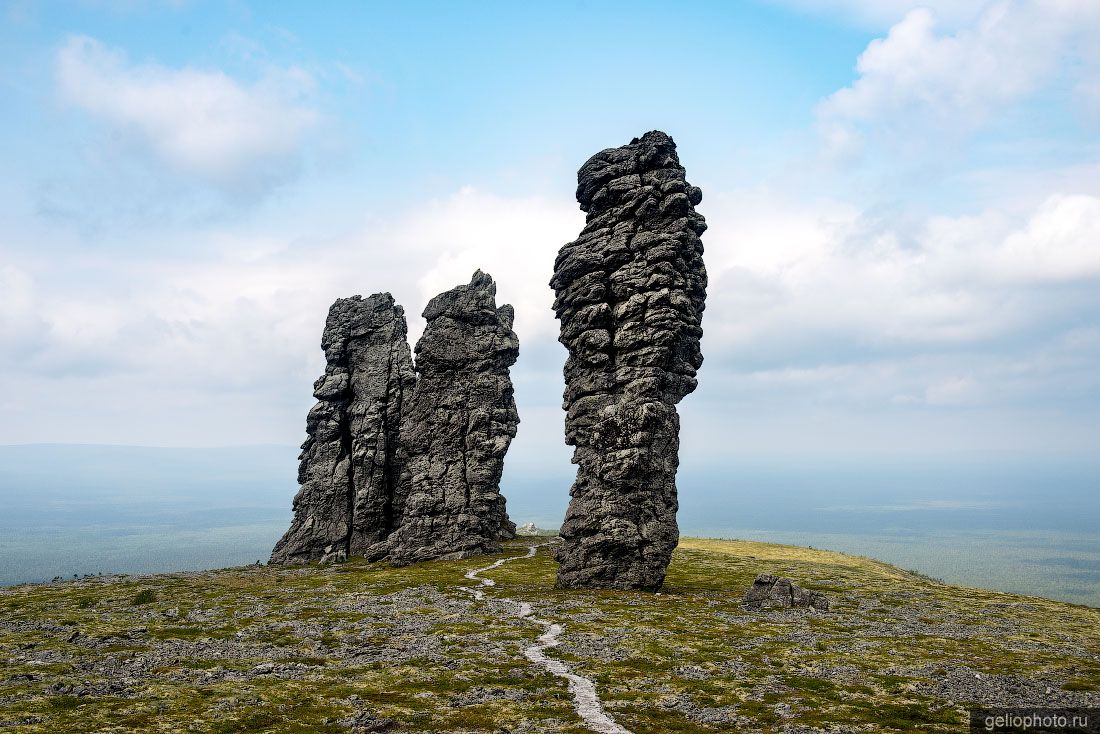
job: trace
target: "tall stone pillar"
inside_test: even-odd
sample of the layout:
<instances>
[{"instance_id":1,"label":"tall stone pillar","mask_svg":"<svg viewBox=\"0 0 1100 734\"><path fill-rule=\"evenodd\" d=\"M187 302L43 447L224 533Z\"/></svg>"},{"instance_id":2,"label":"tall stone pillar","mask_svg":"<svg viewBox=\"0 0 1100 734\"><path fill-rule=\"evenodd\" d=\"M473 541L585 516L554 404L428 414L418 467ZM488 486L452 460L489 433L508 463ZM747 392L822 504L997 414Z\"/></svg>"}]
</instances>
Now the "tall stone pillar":
<instances>
[{"instance_id":1,"label":"tall stone pillar","mask_svg":"<svg viewBox=\"0 0 1100 734\"><path fill-rule=\"evenodd\" d=\"M426 328L415 349L418 381L401 425L401 449L402 477L399 489L403 506L402 524L390 538L391 558L397 565L436 558L459 558L501 551L500 540L515 536L515 526L508 518L499 486L504 458L519 422L509 370L518 357L519 342L512 329L513 311L511 305L495 306L496 283L479 269L470 282L433 297L425 309Z\"/></svg>"},{"instance_id":2,"label":"tall stone pillar","mask_svg":"<svg viewBox=\"0 0 1100 734\"><path fill-rule=\"evenodd\" d=\"M293 501L294 517L290 528L274 547L271 563L338 561L354 555L377 556L385 550L381 545L399 522L400 510L393 501L399 473L397 454L402 409L415 383L404 312L387 292L364 299L358 296L336 300L330 309L321 341L326 357L325 373L313 384L317 402L307 416L307 438L301 450L298 478L300 489Z\"/></svg>"},{"instance_id":3,"label":"tall stone pillar","mask_svg":"<svg viewBox=\"0 0 1100 734\"><path fill-rule=\"evenodd\" d=\"M557 553L559 587L659 589L678 538L676 484L679 421L675 405L697 387L696 373L702 362L700 341L707 280L700 237L707 225L694 208L701 200L701 190L687 183L671 137L655 130L620 147L594 154L578 171L577 199L588 220L579 237L559 251L552 280L561 342L570 352L565 367L566 443L575 446L573 461L578 467Z\"/></svg>"}]
</instances>

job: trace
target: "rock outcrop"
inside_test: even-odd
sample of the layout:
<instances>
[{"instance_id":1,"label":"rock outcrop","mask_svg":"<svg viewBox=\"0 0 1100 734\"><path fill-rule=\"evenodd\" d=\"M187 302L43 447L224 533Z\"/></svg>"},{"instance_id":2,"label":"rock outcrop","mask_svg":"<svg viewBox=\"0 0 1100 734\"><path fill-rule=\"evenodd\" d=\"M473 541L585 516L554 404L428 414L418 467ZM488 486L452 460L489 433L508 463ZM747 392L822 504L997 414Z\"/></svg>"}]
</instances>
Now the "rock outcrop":
<instances>
[{"instance_id":1,"label":"rock outcrop","mask_svg":"<svg viewBox=\"0 0 1100 734\"><path fill-rule=\"evenodd\" d=\"M434 558L457 558L500 551L500 540L515 537L515 525L509 521L499 486L504 458L519 422L509 370L518 357L518 340L512 329L513 311L510 305L495 306L496 284L479 270L468 283L434 297L423 312L428 324L415 349L417 357L414 373L403 309L387 294L339 299L330 309L322 341L327 361L325 373L313 386L318 401L307 417L307 439L302 449L292 525L273 550L271 563L339 561L355 555L403 564Z\"/></svg>"},{"instance_id":2,"label":"rock outcrop","mask_svg":"<svg viewBox=\"0 0 1100 734\"><path fill-rule=\"evenodd\" d=\"M678 538L676 485L679 421L675 405L696 387L696 372L702 362L700 340L707 279L699 236L706 230L705 220L694 208L701 200L701 190L687 183L671 137L654 130L624 146L599 152L579 169L577 199L588 218L579 238L560 249L551 285L557 295L553 306L560 322L560 338L570 353L565 366L566 443L575 446L573 462L579 466L557 552L559 587L659 589Z\"/></svg>"},{"instance_id":3,"label":"rock outcrop","mask_svg":"<svg viewBox=\"0 0 1100 734\"><path fill-rule=\"evenodd\" d=\"M804 589L795 584L791 579L767 574L759 574L741 602L748 608L756 610L769 609L811 608L820 611L829 611L829 600L823 593Z\"/></svg>"},{"instance_id":4,"label":"rock outcrop","mask_svg":"<svg viewBox=\"0 0 1100 734\"><path fill-rule=\"evenodd\" d=\"M397 460L398 434L404 404L415 383L404 312L387 292L364 299L358 296L338 300L330 307L322 339L326 360L325 373L314 383L314 395L318 400L307 416L307 438L302 447L298 477L300 489L293 501L294 517L290 528L274 548L270 562L277 563L342 560L353 555L377 556L377 549L399 522L401 509L395 500L399 471Z\"/></svg>"},{"instance_id":5,"label":"rock outcrop","mask_svg":"<svg viewBox=\"0 0 1100 734\"><path fill-rule=\"evenodd\" d=\"M398 565L435 558L460 558L501 551L500 540L515 537L515 525L509 521L499 487L504 458L519 422L509 370L518 357L518 339L512 329L513 311L511 305L495 306L496 285L489 276L477 270L469 284L459 286L432 299L422 313L428 324L415 349L418 381L401 424L401 492L406 496L400 528L390 538L391 558Z\"/></svg>"}]
</instances>

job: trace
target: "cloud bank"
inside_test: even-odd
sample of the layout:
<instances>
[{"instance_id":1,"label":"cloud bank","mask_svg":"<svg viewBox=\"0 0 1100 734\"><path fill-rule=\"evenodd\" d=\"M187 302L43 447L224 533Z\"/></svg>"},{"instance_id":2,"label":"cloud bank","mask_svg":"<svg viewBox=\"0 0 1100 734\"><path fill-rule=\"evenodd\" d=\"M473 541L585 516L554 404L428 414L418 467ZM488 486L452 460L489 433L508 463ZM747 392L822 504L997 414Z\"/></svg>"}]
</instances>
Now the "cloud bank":
<instances>
[{"instance_id":1,"label":"cloud bank","mask_svg":"<svg viewBox=\"0 0 1100 734\"><path fill-rule=\"evenodd\" d=\"M807 102L806 156L773 150L774 170L794 170L743 189L712 168L700 209L711 226L703 238L710 278L700 390L684 404L684 446L717 457L768 446L788 450L979 446L1008 448L1100 445L1100 200L1095 145L1077 138L1040 140L1073 155L1044 167L1013 155L1019 139L997 121L1067 104L1087 115L1097 24L1089 24L1100 6L1065 0L1039 6L1028 2L967 3L966 11L931 3L948 17L901 2L876 4L837 0L826 5L893 15L856 63L856 76ZM177 177L243 202L228 216L179 225L180 200L154 192L157 206L136 233L118 226L97 239L41 221L0 245L0 379L18 388L0 391L0 442L59 441L209 445L299 441L312 382L323 365L318 342L327 307L337 297L388 290L406 307L413 341L423 329L419 313L429 298L483 269L497 278L500 301L513 303L522 347L514 375L523 423L512 455L529 467L563 452L560 404L563 361L547 283L558 247L575 237L584 222L565 183L558 191L523 180L517 193L499 173L455 171L445 149L496 143L449 138L446 121L417 132L401 155L440 157L441 181L392 180L372 169L321 175L254 204L301 168L322 123L312 77L293 63L259 69L250 80L214 68L136 60L87 36L72 36L56 51L54 83L73 124L116 136L158 177ZM839 185L848 169L816 165L820 130L833 153L854 154L876 145L873 165L890 175L913 159L939 156L955 178L939 198L918 207L888 177L872 191ZM987 169L966 158L994 127L1005 145ZM76 196L79 213L110 217L99 198ZM540 151L510 153L509 165L526 173ZM935 172L915 183L921 191L937 191L948 177ZM141 192L135 187L120 177L118 197L126 202ZM403 89L384 101L399 105Z\"/></svg>"},{"instance_id":2,"label":"cloud bank","mask_svg":"<svg viewBox=\"0 0 1100 734\"><path fill-rule=\"evenodd\" d=\"M307 103L315 85L311 76L301 68L270 69L252 83L243 83L218 70L174 69L151 63L132 63L122 51L110 48L90 36L71 36L56 54L56 80L62 101L82 110L117 134L125 136L170 170L232 194L258 196L293 176L302 164L302 150L307 132L318 122L318 112Z\"/></svg>"},{"instance_id":3,"label":"cloud bank","mask_svg":"<svg viewBox=\"0 0 1100 734\"><path fill-rule=\"evenodd\" d=\"M833 155L847 161L860 150L866 136L921 155L944 143L971 135L1013 105L1062 78L1073 89L1082 110L1091 111L1096 104L1094 83L1099 67L1094 49L1100 45L1100 5L1090 0L1059 0L1052 2L1019 0L985 3L975 22L953 31L944 29L936 12L927 7L916 7L890 28L886 36L872 41L856 61L857 80L832 94L818 106L817 114Z\"/></svg>"}]
</instances>

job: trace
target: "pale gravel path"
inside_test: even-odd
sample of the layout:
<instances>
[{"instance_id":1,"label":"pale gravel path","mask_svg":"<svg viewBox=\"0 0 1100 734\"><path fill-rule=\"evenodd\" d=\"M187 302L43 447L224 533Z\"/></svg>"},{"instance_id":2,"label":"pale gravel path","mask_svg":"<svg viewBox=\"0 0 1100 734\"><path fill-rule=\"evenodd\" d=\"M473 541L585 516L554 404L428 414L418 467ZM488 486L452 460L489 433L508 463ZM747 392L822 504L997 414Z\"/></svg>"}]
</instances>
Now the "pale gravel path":
<instances>
[{"instance_id":1,"label":"pale gravel path","mask_svg":"<svg viewBox=\"0 0 1100 734\"><path fill-rule=\"evenodd\" d=\"M496 600L515 605L517 609L516 616L546 627L546 632L539 636L535 644L525 648L524 653L528 660L556 676L567 680L569 690L573 698L575 709L588 728L600 734L632 734L620 725L605 711L597 694L594 682L590 679L573 673L564 662L548 657L544 651L559 644L558 638L564 630L562 625L535 617L530 603L517 601L504 597L496 597ZM495 581L482 577L478 574L497 568L510 561L534 557L538 548L550 545L556 541L552 541L530 546L526 554L499 559L488 566L469 571L463 576L470 580L479 582L479 586L495 586ZM484 600L485 594L480 588L458 587L478 600Z\"/></svg>"}]
</instances>

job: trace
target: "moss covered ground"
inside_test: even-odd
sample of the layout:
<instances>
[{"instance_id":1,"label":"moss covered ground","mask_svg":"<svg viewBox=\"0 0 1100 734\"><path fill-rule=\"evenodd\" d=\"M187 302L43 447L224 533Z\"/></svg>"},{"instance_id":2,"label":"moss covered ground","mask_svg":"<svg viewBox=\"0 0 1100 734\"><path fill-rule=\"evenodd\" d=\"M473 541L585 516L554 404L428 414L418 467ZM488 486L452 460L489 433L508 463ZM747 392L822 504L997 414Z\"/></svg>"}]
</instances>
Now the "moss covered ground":
<instances>
[{"instance_id":1,"label":"moss covered ground","mask_svg":"<svg viewBox=\"0 0 1100 734\"><path fill-rule=\"evenodd\" d=\"M547 652L595 681L607 712L635 734L672 732L965 731L965 709L978 705L1100 705L1100 609L943 584L872 560L825 551L743 541L683 539L660 594L553 589L555 564L547 549L484 574L497 582L481 603L459 590L464 572L487 561L472 559L398 568L356 561L329 567L254 567L142 577L112 577L0 589L0 727L23 732L584 732L564 682L529 663L522 652L543 629L516 616L503 597L532 602L536 616L565 625L560 646ZM737 603L757 573L777 573L830 596L831 612L748 612ZM505 552L518 556L531 541L517 541Z\"/></svg>"}]
</instances>

